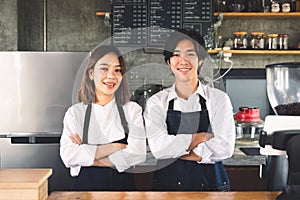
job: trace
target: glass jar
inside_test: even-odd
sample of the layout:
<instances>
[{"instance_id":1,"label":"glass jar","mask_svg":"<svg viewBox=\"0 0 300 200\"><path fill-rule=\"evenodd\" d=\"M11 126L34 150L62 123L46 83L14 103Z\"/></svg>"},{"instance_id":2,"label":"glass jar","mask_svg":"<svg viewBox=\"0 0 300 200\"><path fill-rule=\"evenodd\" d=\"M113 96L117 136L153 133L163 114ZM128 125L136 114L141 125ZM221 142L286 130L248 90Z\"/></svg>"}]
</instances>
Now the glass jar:
<instances>
[{"instance_id":1,"label":"glass jar","mask_svg":"<svg viewBox=\"0 0 300 200\"><path fill-rule=\"evenodd\" d=\"M291 8L290 7L290 3L288 2L284 2L283 4L282 2L282 7L281 11L284 12L290 12Z\"/></svg>"},{"instance_id":2,"label":"glass jar","mask_svg":"<svg viewBox=\"0 0 300 200\"><path fill-rule=\"evenodd\" d=\"M279 49L283 49L286 50L288 49L288 35L286 34L280 34L279 36L278 43Z\"/></svg>"},{"instance_id":3,"label":"glass jar","mask_svg":"<svg viewBox=\"0 0 300 200\"><path fill-rule=\"evenodd\" d=\"M264 32L252 32L251 34L251 38L250 45L251 49L264 49L265 43Z\"/></svg>"},{"instance_id":4,"label":"glass jar","mask_svg":"<svg viewBox=\"0 0 300 200\"><path fill-rule=\"evenodd\" d=\"M267 45L267 49L277 49L278 47L278 34L268 34L267 37L268 38Z\"/></svg>"},{"instance_id":5,"label":"glass jar","mask_svg":"<svg viewBox=\"0 0 300 200\"><path fill-rule=\"evenodd\" d=\"M280 10L280 6L278 2L276 1L278 0L273 0L271 3L271 12L279 12Z\"/></svg>"},{"instance_id":6,"label":"glass jar","mask_svg":"<svg viewBox=\"0 0 300 200\"><path fill-rule=\"evenodd\" d=\"M247 32L234 32L233 35L234 35L233 48L236 49L246 49L247 47L248 42L247 39Z\"/></svg>"}]
</instances>

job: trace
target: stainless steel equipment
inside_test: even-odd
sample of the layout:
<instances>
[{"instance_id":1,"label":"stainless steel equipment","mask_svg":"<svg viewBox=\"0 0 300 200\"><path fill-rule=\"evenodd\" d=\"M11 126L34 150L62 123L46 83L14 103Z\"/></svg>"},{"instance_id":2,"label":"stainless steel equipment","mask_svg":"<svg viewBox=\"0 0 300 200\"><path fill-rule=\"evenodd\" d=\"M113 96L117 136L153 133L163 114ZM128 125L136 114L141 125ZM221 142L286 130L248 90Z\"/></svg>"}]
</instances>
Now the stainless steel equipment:
<instances>
[{"instance_id":1,"label":"stainless steel equipment","mask_svg":"<svg viewBox=\"0 0 300 200\"><path fill-rule=\"evenodd\" d=\"M0 52L0 105L0 168L53 168L53 174L49 180L49 192L56 190L69 190L72 185L72 179L69 174L69 170L64 166L60 158L59 151L59 142L63 126L62 122L65 111L72 103L72 95L74 82L77 72L88 53L86 52Z\"/></svg>"},{"instance_id":2,"label":"stainless steel equipment","mask_svg":"<svg viewBox=\"0 0 300 200\"><path fill-rule=\"evenodd\" d=\"M268 98L274 111L278 115L268 116L266 117L264 127L264 132L270 135L277 131L288 132L292 130L300 130L300 114L297 109L297 107L300 103L300 63L279 63L281 64L266 65L267 87ZM285 151L273 149L271 145L267 145L259 151L263 155L267 155L267 179L268 181L267 186L269 190L280 190L287 184L288 172L288 162Z\"/></svg>"}]
</instances>

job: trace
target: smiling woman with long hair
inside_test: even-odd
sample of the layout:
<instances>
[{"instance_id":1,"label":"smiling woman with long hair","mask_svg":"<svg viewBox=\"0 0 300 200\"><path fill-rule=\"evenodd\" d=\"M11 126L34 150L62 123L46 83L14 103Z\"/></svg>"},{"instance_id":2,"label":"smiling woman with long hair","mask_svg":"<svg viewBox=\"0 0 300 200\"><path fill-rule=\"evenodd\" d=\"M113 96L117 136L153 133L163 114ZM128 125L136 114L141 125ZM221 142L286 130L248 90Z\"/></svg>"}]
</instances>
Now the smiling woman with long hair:
<instances>
[{"instance_id":1,"label":"smiling woman with long hair","mask_svg":"<svg viewBox=\"0 0 300 200\"><path fill-rule=\"evenodd\" d=\"M88 63L85 67L81 87L78 93L78 103L70 107L66 113L64 119L64 126L61 141L60 155L66 167L70 168L70 174L76 178L73 190L78 191L105 190L109 191L124 190L134 190L134 178L132 173L126 172L126 170L135 165L145 161L146 155L146 146L145 133L142 115L142 108L136 103L129 101L129 94L128 83L125 75L126 71L124 59L118 49L112 46L98 46L91 54Z\"/></svg>"}]
</instances>

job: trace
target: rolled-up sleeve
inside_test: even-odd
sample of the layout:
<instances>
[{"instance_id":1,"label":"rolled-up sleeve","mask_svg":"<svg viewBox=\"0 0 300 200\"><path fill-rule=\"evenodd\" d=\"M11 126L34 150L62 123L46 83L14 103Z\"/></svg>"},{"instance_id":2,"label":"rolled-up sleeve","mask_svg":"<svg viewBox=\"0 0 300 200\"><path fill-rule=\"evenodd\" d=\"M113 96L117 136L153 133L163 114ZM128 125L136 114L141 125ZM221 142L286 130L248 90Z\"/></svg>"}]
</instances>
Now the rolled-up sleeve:
<instances>
[{"instance_id":1,"label":"rolled-up sleeve","mask_svg":"<svg viewBox=\"0 0 300 200\"><path fill-rule=\"evenodd\" d=\"M194 150L196 154L202 157L201 163L207 163L220 161L231 157L233 153L234 149L235 141L235 127L233 115L233 109L229 97L226 93L215 91L215 93L209 94L210 96L208 106L210 121L211 129L214 136L213 138L205 142L198 145Z\"/></svg>"},{"instance_id":2,"label":"rolled-up sleeve","mask_svg":"<svg viewBox=\"0 0 300 200\"><path fill-rule=\"evenodd\" d=\"M74 144L70 138L71 133L72 134L80 134L82 131L79 130L80 124L81 124L78 118L79 117L74 114L74 110L71 106L71 108L69 108L65 115L64 120L64 126L63 131L60 142L60 155L62 160L66 167L70 168L74 167L75 168L79 166L89 166L93 165L95 155L97 146L91 145L81 144L83 145L75 144ZM79 171L78 173L74 173L73 175L78 175ZM75 170L73 171L77 171L79 170Z\"/></svg>"},{"instance_id":3,"label":"rolled-up sleeve","mask_svg":"<svg viewBox=\"0 0 300 200\"><path fill-rule=\"evenodd\" d=\"M115 165L116 169L120 172L124 171L130 167L136 165L145 161L146 157L146 140L145 131L142 113L142 108L137 104L133 102L130 102L124 106L124 111L126 119L128 123L129 128L128 141L127 139L128 144L125 149L116 152L112 154L108 157L113 164Z\"/></svg>"}]
</instances>

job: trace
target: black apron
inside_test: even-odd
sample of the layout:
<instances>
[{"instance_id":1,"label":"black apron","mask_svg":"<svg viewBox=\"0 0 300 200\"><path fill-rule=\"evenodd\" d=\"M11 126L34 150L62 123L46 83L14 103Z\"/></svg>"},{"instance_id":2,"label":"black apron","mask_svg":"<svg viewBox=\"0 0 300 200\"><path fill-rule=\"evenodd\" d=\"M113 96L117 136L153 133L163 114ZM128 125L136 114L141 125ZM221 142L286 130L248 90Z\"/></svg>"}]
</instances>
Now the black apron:
<instances>
[{"instance_id":1,"label":"black apron","mask_svg":"<svg viewBox=\"0 0 300 200\"><path fill-rule=\"evenodd\" d=\"M182 160L178 158L179 159L170 159L158 160L158 169L154 175L154 190L163 191L230 191L230 182L226 170L221 161L214 164L200 164L195 161ZM189 112L184 113L184 112L173 110L174 99L169 102L166 122L169 135L186 134L192 134L202 132L208 132L210 127L210 122L205 99L199 94L200 98L199 102L203 111Z\"/></svg>"},{"instance_id":2,"label":"black apron","mask_svg":"<svg viewBox=\"0 0 300 200\"><path fill-rule=\"evenodd\" d=\"M128 173L124 172L120 173L117 170L110 167L96 167L93 166L89 167L81 167L80 173L76 178L73 188L74 191L123 191L134 190L134 177L132 173ZM127 144L129 130L128 126L122 106L116 105L118 106L118 110L121 120L122 125L126 136L122 139L114 142L115 143L120 143ZM89 104L86 111L83 132L83 139L82 137L83 144L88 144L88 131L91 112L92 105Z\"/></svg>"}]
</instances>

